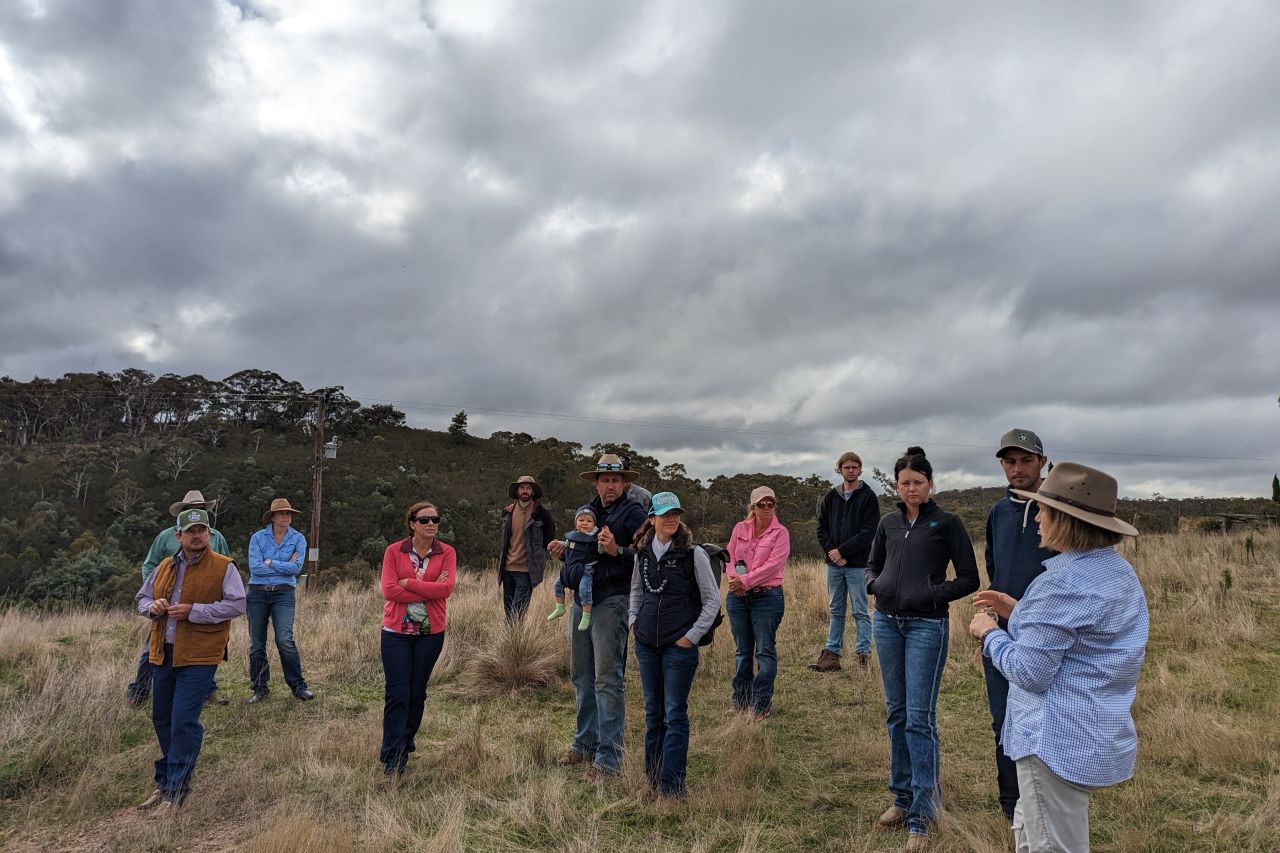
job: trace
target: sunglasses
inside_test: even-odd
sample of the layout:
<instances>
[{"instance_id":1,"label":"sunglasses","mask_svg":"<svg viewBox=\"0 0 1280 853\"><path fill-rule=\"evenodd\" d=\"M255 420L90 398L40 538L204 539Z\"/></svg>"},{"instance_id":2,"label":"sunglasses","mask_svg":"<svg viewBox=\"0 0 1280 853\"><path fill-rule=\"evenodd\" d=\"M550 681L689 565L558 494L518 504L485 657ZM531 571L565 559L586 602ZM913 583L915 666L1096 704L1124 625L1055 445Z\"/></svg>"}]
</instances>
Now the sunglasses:
<instances>
[{"instance_id":1,"label":"sunglasses","mask_svg":"<svg viewBox=\"0 0 1280 853\"><path fill-rule=\"evenodd\" d=\"M596 466L598 471L619 471L624 470L623 464L619 463L600 463Z\"/></svg>"},{"instance_id":2,"label":"sunglasses","mask_svg":"<svg viewBox=\"0 0 1280 853\"><path fill-rule=\"evenodd\" d=\"M772 500L766 499L757 502L756 505L761 508L776 508L776 502Z\"/></svg>"},{"instance_id":3,"label":"sunglasses","mask_svg":"<svg viewBox=\"0 0 1280 853\"><path fill-rule=\"evenodd\" d=\"M441 516L431 516L424 515L415 517L413 520L420 524L433 524L438 525L441 520Z\"/></svg>"}]
</instances>

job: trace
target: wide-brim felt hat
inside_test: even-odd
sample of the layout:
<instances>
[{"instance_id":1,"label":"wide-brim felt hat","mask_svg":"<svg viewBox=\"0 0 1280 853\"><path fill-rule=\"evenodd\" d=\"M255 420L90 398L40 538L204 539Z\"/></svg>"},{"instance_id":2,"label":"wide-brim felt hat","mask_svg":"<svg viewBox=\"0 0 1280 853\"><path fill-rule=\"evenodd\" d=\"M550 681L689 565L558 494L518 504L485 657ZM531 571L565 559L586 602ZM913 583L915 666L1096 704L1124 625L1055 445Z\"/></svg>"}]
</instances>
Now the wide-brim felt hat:
<instances>
[{"instance_id":1,"label":"wide-brim felt hat","mask_svg":"<svg viewBox=\"0 0 1280 853\"><path fill-rule=\"evenodd\" d=\"M217 504L217 500L206 500L199 490L191 490L184 496L183 500L171 504L169 511L172 517L177 518L184 509L193 508L199 508L211 511Z\"/></svg>"},{"instance_id":2,"label":"wide-brim felt hat","mask_svg":"<svg viewBox=\"0 0 1280 853\"><path fill-rule=\"evenodd\" d=\"M283 511L287 511L296 515L302 512L292 507L287 498L277 498L272 501L269 508L263 515L262 520L264 524L270 522L274 513Z\"/></svg>"},{"instance_id":3,"label":"wide-brim felt hat","mask_svg":"<svg viewBox=\"0 0 1280 853\"><path fill-rule=\"evenodd\" d=\"M533 500L540 500L543 495L543 489L532 476L524 475L519 477L509 485L508 493L510 498L517 499L517 487L522 484L528 484L532 486L533 490Z\"/></svg>"},{"instance_id":4,"label":"wide-brim felt hat","mask_svg":"<svg viewBox=\"0 0 1280 853\"><path fill-rule=\"evenodd\" d=\"M605 454L600 457L594 470L580 473L580 479L594 481L600 474L619 474L627 484L638 478L639 473L626 467L619 456L615 454Z\"/></svg>"},{"instance_id":5,"label":"wide-brim felt hat","mask_svg":"<svg viewBox=\"0 0 1280 853\"><path fill-rule=\"evenodd\" d=\"M1077 463L1061 462L1054 466L1037 491L1011 489L1012 493L1050 507L1105 530L1129 536L1138 536L1139 530L1116 516L1118 486L1115 479L1104 472Z\"/></svg>"}]
</instances>

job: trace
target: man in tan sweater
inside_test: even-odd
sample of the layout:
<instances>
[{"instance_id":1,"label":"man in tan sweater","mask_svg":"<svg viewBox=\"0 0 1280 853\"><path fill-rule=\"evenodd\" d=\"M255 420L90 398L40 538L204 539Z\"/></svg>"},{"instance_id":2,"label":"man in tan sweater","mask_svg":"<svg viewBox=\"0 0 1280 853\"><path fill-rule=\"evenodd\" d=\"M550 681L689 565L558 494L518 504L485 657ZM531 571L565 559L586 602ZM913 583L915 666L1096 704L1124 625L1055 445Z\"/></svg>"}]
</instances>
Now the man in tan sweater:
<instances>
[{"instance_id":1,"label":"man in tan sweater","mask_svg":"<svg viewBox=\"0 0 1280 853\"><path fill-rule=\"evenodd\" d=\"M546 545L555 539L554 523L549 512L540 504L542 489L532 476L525 475L518 478L509 485L509 495L514 501L502 510L501 549L499 559L499 582L502 586L504 611L508 620L522 619L528 607L533 588L542 582L546 559Z\"/></svg>"}]
</instances>

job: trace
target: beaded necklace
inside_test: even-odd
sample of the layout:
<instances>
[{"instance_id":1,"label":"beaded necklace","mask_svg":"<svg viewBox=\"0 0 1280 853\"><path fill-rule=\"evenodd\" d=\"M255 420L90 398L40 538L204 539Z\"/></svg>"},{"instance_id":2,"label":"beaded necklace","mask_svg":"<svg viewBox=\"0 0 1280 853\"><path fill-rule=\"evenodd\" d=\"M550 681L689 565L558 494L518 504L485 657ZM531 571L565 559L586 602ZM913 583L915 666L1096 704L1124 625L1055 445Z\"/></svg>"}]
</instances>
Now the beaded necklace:
<instances>
[{"instance_id":1,"label":"beaded necklace","mask_svg":"<svg viewBox=\"0 0 1280 853\"><path fill-rule=\"evenodd\" d=\"M650 582L648 571L648 554L641 561L641 576L643 585L646 591L652 594L661 594L667 583L670 577L664 577L661 584L655 589Z\"/></svg>"}]
</instances>

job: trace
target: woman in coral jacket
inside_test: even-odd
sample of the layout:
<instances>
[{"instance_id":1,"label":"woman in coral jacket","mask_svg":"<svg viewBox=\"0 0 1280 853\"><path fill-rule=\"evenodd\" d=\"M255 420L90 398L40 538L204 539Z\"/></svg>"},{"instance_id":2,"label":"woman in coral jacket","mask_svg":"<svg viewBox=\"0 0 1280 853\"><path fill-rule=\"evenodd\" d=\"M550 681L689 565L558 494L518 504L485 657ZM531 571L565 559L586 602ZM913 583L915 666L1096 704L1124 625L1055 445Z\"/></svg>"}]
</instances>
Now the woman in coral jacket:
<instances>
[{"instance_id":1,"label":"woman in coral jacket","mask_svg":"<svg viewBox=\"0 0 1280 853\"><path fill-rule=\"evenodd\" d=\"M409 753L415 751L414 739L422 721L428 681L443 648L446 623L446 601L453 591L456 579L456 550L435 538L441 521L437 508L431 502L421 501L412 505L405 516L412 536L388 546L384 553L381 580L385 605L381 631L381 657L385 678L383 733L380 757L387 778L392 781L404 771Z\"/></svg>"}]
</instances>

